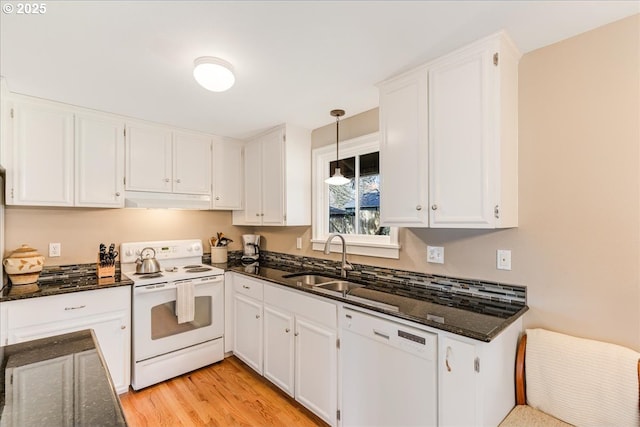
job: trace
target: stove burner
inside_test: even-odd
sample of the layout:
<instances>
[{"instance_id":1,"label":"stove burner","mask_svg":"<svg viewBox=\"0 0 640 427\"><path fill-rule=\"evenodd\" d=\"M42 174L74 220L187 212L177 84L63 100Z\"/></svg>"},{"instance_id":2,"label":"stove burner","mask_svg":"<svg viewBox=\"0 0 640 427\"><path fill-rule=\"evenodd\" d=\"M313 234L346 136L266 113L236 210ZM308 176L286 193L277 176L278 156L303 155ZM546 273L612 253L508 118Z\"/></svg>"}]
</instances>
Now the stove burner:
<instances>
[{"instance_id":1,"label":"stove burner","mask_svg":"<svg viewBox=\"0 0 640 427\"><path fill-rule=\"evenodd\" d=\"M198 264L199 265L187 265L183 267L186 270L197 268L206 268L204 267L203 266Z\"/></svg>"},{"instance_id":2,"label":"stove burner","mask_svg":"<svg viewBox=\"0 0 640 427\"><path fill-rule=\"evenodd\" d=\"M189 273L193 273L204 272L212 270L212 269L207 267L201 266L196 266L191 268L187 268L190 266L186 267L185 268L185 272Z\"/></svg>"},{"instance_id":3,"label":"stove burner","mask_svg":"<svg viewBox=\"0 0 640 427\"><path fill-rule=\"evenodd\" d=\"M160 273L134 273L138 276L144 279L162 278L164 276Z\"/></svg>"}]
</instances>

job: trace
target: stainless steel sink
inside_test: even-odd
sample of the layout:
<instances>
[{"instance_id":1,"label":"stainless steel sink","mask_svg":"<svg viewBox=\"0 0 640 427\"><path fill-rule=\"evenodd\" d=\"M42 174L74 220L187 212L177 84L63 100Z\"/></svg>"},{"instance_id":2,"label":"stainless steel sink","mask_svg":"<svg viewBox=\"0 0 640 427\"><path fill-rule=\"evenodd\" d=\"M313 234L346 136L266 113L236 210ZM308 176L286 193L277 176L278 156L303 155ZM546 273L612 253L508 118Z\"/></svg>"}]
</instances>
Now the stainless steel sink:
<instances>
[{"instance_id":1,"label":"stainless steel sink","mask_svg":"<svg viewBox=\"0 0 640 427\"><path fill-rule=\"evenodd\" d=\"M334 278L316 274L308 273L294 273L292 274L284 275L283 278L288 279L292 279L296 281L298 285L316 286L324 283L333 282L340 279Z\"/></svg>"},{"instance_id":2,"label":"stainless steel sink","mask_svg":"<svg viewBox=\"0 0 640 427\"><path fill-rule=\"evenodd\" d=\"M351 282L339 280L333 280L335 281L319 284L314 287L317 288L321 288L327 290L338 292L345 294L349 293L352 290L358 288L363 287L363 285L356 284Z\"/></svg>"}]
</instances>

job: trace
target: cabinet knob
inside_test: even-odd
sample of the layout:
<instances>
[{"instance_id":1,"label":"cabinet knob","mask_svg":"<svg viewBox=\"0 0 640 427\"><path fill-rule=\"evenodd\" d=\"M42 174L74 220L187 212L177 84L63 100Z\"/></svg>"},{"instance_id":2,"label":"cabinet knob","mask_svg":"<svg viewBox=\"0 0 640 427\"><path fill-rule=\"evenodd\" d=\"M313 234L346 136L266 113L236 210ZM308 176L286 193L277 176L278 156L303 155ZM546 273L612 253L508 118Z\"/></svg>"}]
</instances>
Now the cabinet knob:
<instances>
[{"instance_id":1,"label":"cabinet knob","mask_svg":"<svg viewBox=\"0 0 640 427\"><path fill-rule=\"evenodd\" d=\"M288 329L287 327L285 330L286 333L289 333L290 331L289 327Z\"/></svg>"},{"instance_id":2,"label":"cabinet knob","mask_svg":"<svg viewBox=\"0 0 640 427\"><path fill-rule=\"evenodd\" d=\"M258 213L256 213L256 216L258 217L261 215Z\"/></svg>"},{"instance_id":3,"label":"cabinet knob","mask_svg":"<svg viewBox=\"0 0 640 427\"><path fill-rule=\"evenodd\" d=\"M181 183L181 180L180 179L176 179L176 183Z\"/></svg>"},{"instance_id":4,"label":"cabinet knob","mask_svg":"<svg viewBox=\"0 0 640 427\"><path fill-rule=\"evenodd\" d=\"M431 207L431 209L435 211L436 210L438 209L438 206L435 204L434 203Z\"/></svg>"},{"instance_id":5,"label":"cabinet knob","mask_svg":"<svg viewBox=\"0 0 640 427\"><path fill-rule=\"evenodd\" d=\"M422 210L422 206L421 205L417 205L416 208L417 211L421 211Z\"/></svg>"},{"instance_id":6,"label":"cabinet knob","mask_svg":"<svg viewBox=\"0 0 640 427\"><path fill-rule=\"evenodd\" d=\"M117 197L121 196L120 195L120 192L116 192L115 195Z\"/></svg>"},{"instance_id":7,"label":"cabinet knob","mask_svg":"<svg viewBox=\"0 0 640 427\"><path fill-rule=\"evenodd\" d=\"M255 317L257 318L255 319L258 319L260 318L260 315L258 314L257 313Z\"/></svg>"},{"instance_id":8,"label":"cabinet knob","mask_svg":"<svg viewBox=\"0 0 640 427\"><path fill-rule=\"evenodd\" d=\"M126 325L122 325L121 328L122 330L126 329Z\"/></svg>"},{"instance_id":9,"label":"cabinet knob","mask_svg":"<svg viewBox=\"0 0 640 427\"><path fill-rule=\"evenodd\" d=\"M299 332L295 332L294 335L294 336L298 337L296 336L299 336Z\"/></svg>"},{"instance_id":10,"label":"cabinet knob","mask_svg":"<svg viewBox=\"0 0 640 427\"><path fill-rule=\"evenodd\" d=\"M165 178L164 181L165 182L167 183L171 181L170 180L169 178Z\"/></svg>"},{"instance_id":11,"label":"cabinet knob","mask_svg":"<svg viewBox=\"0 0 640 427\"><path fill-rule=\"evenodd\" d=\"M216 195L215 200L220 200L220 198L221 197L217 196Z\"/></svg>"},{"instance_id":12,"label":"cabinet knob","mask_svg":"<svg viewBox=\"0 0 640 427\"><path fill-rule=\"evenodd\" d=\"M250 289L250 286L244 285L242 285L244 289Z\"/></svg>"},{"instance_id":13,"label":"cabinet knob","mask_svg":"<svg viewBox=\"0 0 640 427\"><path fill-rule=\"evenodd\" d=\"M263 217L264 215L264 213L262 213L259 215Z\"/></svg>"}]
</instances>

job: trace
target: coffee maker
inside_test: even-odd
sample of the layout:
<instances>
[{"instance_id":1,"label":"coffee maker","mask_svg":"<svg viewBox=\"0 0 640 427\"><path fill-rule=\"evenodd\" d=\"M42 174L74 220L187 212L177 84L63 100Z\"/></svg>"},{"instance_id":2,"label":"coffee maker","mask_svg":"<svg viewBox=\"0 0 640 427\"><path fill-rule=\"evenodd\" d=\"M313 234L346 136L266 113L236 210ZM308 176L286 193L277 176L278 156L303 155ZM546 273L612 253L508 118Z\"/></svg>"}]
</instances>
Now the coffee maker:
<instances>
[{"instance_id":1,"label":"coffee maker","mask_svg":"<svg viewBox=\"0 0 640 427\"><path fill-rule=\"evenodd\" d=\"M259 258L259 251L260 235L246 234L242 235L243 247L243 255L240 260L244 263L250 263L257 262Z\"/></svg>"}]
</instances>

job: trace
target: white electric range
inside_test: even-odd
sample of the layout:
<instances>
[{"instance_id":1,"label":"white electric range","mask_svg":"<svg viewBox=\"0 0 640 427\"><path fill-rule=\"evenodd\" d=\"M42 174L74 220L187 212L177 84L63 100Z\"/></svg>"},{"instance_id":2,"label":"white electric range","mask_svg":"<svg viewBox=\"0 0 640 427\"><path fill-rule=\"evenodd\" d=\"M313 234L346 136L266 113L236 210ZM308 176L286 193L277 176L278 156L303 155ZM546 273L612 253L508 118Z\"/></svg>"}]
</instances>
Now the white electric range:
<instances>
[{"instance_id":1,"label":"white electric range","mask_svg":"<svg viewBox=\"0 0 640 427\"><path fill-rule=\"evenodd\" d=\"M133 282L132 311L132 387L137 390L222 360L224 356L223 334L224 330L224 270L202 263L203 248L201 240L172 240L124 243L120 247L121 269ZM160 273L136 274L136 259L154 252L161 267ZM184 309L188 307L186 319L184 311L179 321L177 309Z\"/></svg>"}]
</instances>

